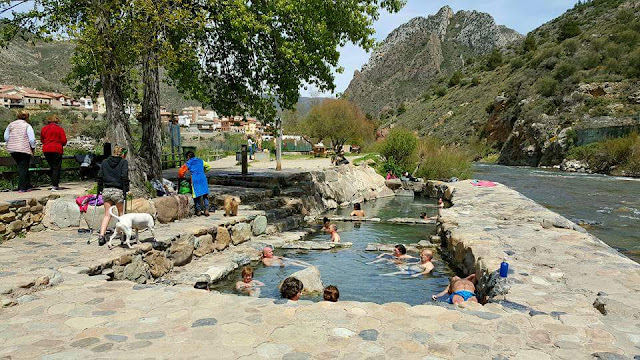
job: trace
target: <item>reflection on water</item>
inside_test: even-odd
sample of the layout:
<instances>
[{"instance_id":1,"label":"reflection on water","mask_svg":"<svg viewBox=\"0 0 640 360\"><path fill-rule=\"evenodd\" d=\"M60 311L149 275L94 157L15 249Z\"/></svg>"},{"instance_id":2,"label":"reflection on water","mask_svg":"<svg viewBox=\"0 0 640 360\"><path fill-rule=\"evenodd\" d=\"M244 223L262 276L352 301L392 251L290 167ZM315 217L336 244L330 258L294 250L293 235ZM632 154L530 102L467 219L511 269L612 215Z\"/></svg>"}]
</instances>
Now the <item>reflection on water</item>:
<instances>
[{"instance_id":1,"label":"reflection on water","mask_svg":"<svg viewBox=\"0 0 640 360\"><path fill-rule=\"evenodd\" d=\"M557 170L522 167L509 167L496 165L479 164L475 165L475 177L500 182L518 191L535 201L575 222L583 222L594 225L585 227L588 231L609 245L619 250L637 262L640 262L640 179L608 176L603 175L567 173Z\"/></svg>"},{"instance_id":2,"label":"reflection on water","mask_svg":"<svg viewBox=\"0 0 640 360\"><path fill-rule=\"evenodd\" d=\"M368 301L378 303L398 301L415 305L430 301L430 295L439 292L447 286L449 277L454 274L437 255L434 261L436 268L433 274L425 277L411 278L407 276L380 276L380 274L390 273L398 270L396 266L388 263L380 264L368 264L380 253L364 251L368 243L415 243L428 237L435 232L434 225L410 225L367 223L348 223L338 223L341 236L343 242L352 242L354 247L329 251L305 251L293 250L276 252L277 255L303 260L319 267L324 285L335 285L339 288L341 300ZM436 214L435 203L431 200L418 198L414 201L410 198L388 198L362 204L368 217L378 217L385 219L396 217L416 217L422 212L426 212L430 216ZM283 279L301 268L293 267L280 268L276 267L267 268L260 265L252 264L255 268L255 278L266 284L261 293L262 297L278 297L277 284ZM233 284L240 279L240 272L236 271L225 281L215 286L216 291L233 292ZM329 235L319 233L312 236L307 240L329 241ZM341 215L348 214L351 209L342 209L334 212Z\"/></svg>"}]
</instances>

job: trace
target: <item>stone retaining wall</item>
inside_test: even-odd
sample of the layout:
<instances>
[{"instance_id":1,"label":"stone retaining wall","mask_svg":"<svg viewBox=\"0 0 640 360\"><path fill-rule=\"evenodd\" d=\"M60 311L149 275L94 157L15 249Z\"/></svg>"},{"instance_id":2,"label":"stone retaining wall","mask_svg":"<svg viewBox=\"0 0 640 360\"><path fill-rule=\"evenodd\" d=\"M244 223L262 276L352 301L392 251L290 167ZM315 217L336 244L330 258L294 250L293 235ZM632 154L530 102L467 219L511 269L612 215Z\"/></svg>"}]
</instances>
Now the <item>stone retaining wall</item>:
<instances>
[{"instance_id":1,"label":"stone retaining wall","mask_svg":"<svg viewBox=\"0 0 640 360\"><path fill-rule=\"evenodd\" d=\"M42 198L33 198L26 200L17 200L8 202L0 201L0 241L11 239L21 234L25 234L28 231L41 231L45 229L41 223L44 216L44 206L49 200L57 197L57 195L50 195Z\"/></svg>"}]
</instances>

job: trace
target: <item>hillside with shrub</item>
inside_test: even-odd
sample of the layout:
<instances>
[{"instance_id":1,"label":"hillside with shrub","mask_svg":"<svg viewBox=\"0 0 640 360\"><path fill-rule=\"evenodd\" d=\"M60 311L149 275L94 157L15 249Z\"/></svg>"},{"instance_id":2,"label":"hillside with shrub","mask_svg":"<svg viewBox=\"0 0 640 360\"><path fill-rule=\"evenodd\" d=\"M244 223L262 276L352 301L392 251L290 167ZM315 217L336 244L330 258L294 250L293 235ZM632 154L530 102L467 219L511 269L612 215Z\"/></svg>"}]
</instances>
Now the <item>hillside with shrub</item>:
<instances>
[{"instance_id":1,"label":"hillside with shrub","mask_svg":"<svg viewBox=\"0 0 640 360\"><path fill-rule=\"evenodd\" d=\"M387 117L382 119L383 126L403 126L422 135L434 136L449 144L471 144L480 156L499 152L499 162L508 165L558 165L567 157L572 148L630 134L640 128L640 2L627 0L594 0L579 3L560 17L534 30L523 39L502 49L495 49L487 55L466 58L464 66L449 76L443 76L424 88L419 98L401 105ZM637 152L630 152L628 156L640 156Z\"/></svg>"}]
</instances>

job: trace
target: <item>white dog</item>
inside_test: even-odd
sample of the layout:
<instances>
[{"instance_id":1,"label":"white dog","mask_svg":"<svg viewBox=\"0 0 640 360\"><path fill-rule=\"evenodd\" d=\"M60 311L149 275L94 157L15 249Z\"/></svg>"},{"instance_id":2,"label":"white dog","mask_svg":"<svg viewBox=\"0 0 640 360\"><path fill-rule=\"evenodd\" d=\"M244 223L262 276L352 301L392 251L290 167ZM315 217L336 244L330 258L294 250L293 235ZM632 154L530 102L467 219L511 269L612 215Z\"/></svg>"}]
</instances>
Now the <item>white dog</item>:
<instances>
[{"instance_id":1,"label":"white dog","mask_svg":"<svg viewBox=\"0 0 640 360\"><path fill-rule=\"evenodd\" d=\"M130 240L133 232L135 230L137 244L139 242L138 231L148 229L150 230L155 241L156 235L154 231L154 219L150 214L144 213L131 213L120 216L118 216L112 211L117 207L112 206L109 211L110 214L118 220L113 235L109 238L108 248L113 248L112 242L115 237L119 235L125 234L126 238L126 243L129 248L131 248Z\"/></svg>"}]
</instances>

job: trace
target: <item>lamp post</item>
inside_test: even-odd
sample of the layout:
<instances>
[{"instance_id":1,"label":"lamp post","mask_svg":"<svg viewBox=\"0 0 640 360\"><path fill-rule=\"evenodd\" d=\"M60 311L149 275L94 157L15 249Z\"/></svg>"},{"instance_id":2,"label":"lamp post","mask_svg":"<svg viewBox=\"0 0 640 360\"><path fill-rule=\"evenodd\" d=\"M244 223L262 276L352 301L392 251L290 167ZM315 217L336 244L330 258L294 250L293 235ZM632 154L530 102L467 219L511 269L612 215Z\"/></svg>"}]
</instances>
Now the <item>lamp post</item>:
<instances>
[{"instance_id":1,"label":"lamp post","mask_svg":"<svg viewBox=\"0 0 640 360\"><path fill-rule=\"evenodd\" d=\"M282 168L281 164L282 148L282 122L280 117L277 117L276 120L276 170L281 172Z\"/></svg>"}]
</instances>

